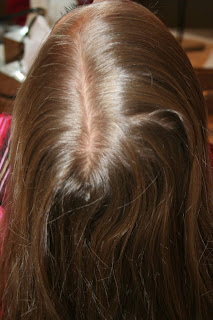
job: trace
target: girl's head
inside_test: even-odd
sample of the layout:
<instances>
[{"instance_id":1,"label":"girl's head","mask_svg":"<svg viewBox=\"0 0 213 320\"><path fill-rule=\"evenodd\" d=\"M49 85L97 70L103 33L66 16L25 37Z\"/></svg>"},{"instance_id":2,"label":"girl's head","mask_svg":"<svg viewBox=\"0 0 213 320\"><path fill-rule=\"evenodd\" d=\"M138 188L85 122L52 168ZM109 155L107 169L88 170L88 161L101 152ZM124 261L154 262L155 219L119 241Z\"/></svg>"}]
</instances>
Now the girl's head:
<instances>
[{"instance_id":1,"label":"girl's head","mask_svg":"<svg viewBox=\"0 0 213 320\"><path fill-rule=\"evenodd\" d=\"M20 92L14 108L12 134L12 170L5 221L7 228L4 240L1 266L4 281L3 304L4 319L70 319L143 319L178 319L202 319L211 309L212 274L210 245L212 238L212 217L211 184L206 133L206 111L202 94L190 63L182 49L163 24L150 11L131 1L100 1L80 8L68 14L57 24L43 47Z\"/></svg>"}]
</instances>

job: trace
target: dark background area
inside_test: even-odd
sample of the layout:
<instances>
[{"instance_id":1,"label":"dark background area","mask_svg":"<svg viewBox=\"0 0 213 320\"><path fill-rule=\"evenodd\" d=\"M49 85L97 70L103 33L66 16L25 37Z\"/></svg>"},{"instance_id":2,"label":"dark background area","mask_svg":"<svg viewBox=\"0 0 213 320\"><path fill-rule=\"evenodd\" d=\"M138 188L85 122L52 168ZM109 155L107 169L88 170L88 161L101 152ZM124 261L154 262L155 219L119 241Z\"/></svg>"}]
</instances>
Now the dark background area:
<instances>
[{"instance_id":1,"label":"dark background area","mask_svg":"<svg viewBox=\"0 0 213 320\"><path fill-rule=\"evenodd\" d=\"M206 28L213 29L213 0L155 0L138 0L137 2L141 3L147 7L152 11L157 14L160 19L163 20L168 27L176 27L178 23L178 5L185 2L186 6L186 12L185 16L186 28Z\"/></svg>"},{"instance_id":2,"label":"dark background area","mask_svg":"<svg viewBox=\"0 0 213 320\"><path fill-rule=\"evenodd\" d=\"M0 0L0 16L3 16L6 12L6 7L5 9L6 5L6 1L4 0Z\"/></svg>"}]
</instances>

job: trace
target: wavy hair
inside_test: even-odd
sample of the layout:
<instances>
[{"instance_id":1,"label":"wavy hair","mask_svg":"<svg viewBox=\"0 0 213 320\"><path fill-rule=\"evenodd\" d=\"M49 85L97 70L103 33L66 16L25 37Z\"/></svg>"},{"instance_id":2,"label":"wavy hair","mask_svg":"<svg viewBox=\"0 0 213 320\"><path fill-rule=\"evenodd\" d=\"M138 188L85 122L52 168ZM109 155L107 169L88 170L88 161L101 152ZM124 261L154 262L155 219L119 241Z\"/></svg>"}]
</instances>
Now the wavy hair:
<instances>
[{"instance_id":1,"label":"wavy hair","mask_svg":"<svg viewBox=\"0 0 213 320\"><path fill-rule=\"evenodd\" d=\"M41 50L18 95L13 114L11 157L11 175L4 221L4 232L0 265L1 275L2 319L48 320L89 319L138 319L167 320L211 319L213 315L213 261L212 257L213 225L212 195L213 189L206 126L206 108L201 90L189 60L180 46L161 21L141 5L132 2L115 0L97 3L76 9L51 34Z\"/></svg>"}]
</instances>

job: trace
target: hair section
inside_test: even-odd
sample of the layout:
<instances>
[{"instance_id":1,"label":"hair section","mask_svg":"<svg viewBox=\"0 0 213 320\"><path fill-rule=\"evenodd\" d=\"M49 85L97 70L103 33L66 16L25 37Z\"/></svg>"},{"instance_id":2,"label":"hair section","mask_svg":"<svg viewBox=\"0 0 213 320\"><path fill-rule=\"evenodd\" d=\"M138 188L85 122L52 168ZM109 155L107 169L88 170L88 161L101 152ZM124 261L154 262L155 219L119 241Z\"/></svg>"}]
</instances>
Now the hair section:
<instances>
[{"instance_id":1,"label":"hair section","mask_svg":"<svg viewBox=\"0 0 213 320\"><path fill-rule=\"evenodd\" d=\"M142 6L129 1L105 1L76 9L52 33L43 47L20 92L14 109L12 132L12 171L5 218L6 231L4 236L0 266L2 283L3 319L154 319L209 319L212 313L212 189L206 131L206 111L202 94L192 68L184 52L163 24L150 12Z\"/></svg>"}]
</instances>

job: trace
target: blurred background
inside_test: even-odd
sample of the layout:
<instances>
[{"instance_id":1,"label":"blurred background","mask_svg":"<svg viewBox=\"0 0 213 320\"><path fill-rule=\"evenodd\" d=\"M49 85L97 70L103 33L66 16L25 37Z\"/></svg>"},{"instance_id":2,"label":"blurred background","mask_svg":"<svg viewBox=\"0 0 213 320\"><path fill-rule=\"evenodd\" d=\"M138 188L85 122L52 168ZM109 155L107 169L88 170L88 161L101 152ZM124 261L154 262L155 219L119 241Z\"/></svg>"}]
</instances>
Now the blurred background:
<instances>
[{"instance_id":1,"label":"blurred background","mask_svg":"<svg viewBox=\"0 0 213 320\"><path fill-rule=\"evenodd\" d=\"M54 24L64 12L64 7L73 7L85 4L89 4L93 0L0 0L0 112L7 112L12 113L14 101L18 90L22 83L42 44L45 40ZM137 0L136 2L140 3L148 8L158 16L169 27L171 31L184 48L191 62L200 81L207 104L209 112L208 121L209 127L210 139L213 143L213 0Z\"/></svg>"}]
</instances>

